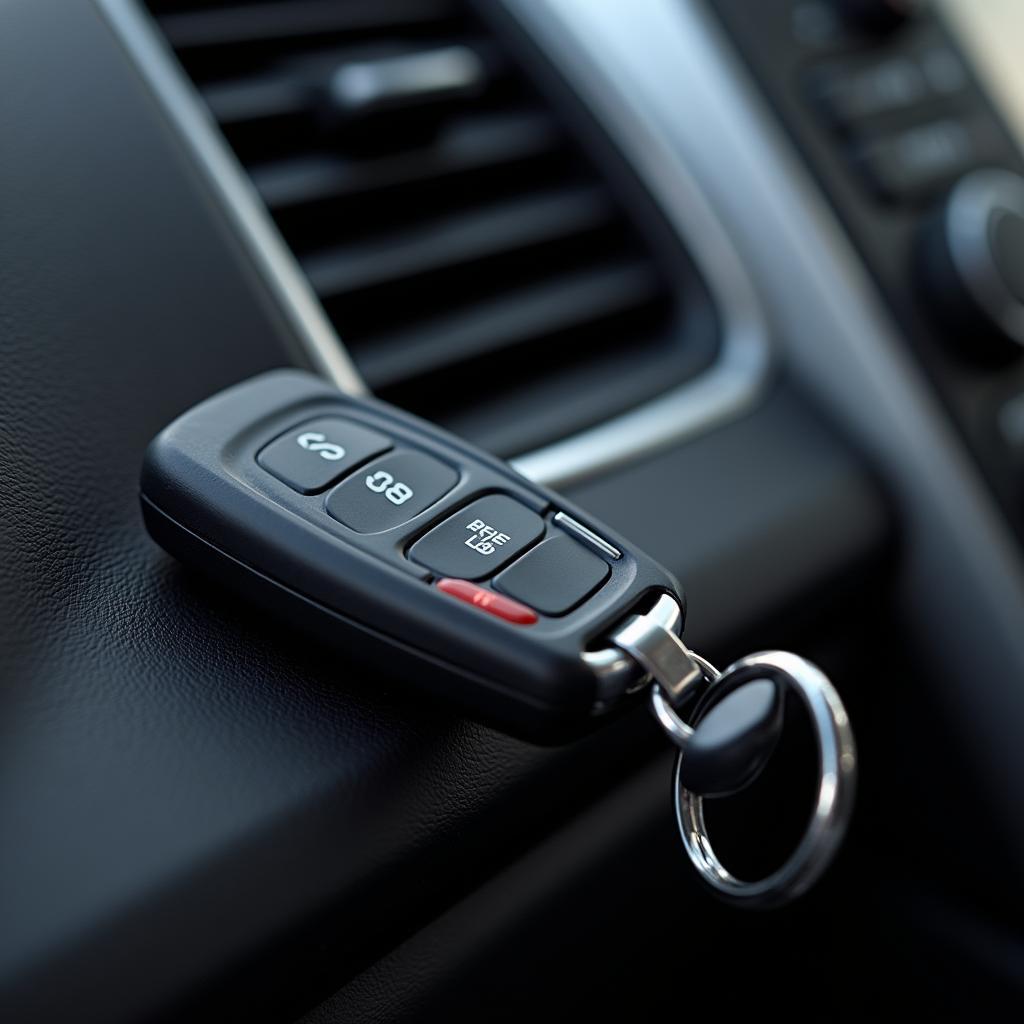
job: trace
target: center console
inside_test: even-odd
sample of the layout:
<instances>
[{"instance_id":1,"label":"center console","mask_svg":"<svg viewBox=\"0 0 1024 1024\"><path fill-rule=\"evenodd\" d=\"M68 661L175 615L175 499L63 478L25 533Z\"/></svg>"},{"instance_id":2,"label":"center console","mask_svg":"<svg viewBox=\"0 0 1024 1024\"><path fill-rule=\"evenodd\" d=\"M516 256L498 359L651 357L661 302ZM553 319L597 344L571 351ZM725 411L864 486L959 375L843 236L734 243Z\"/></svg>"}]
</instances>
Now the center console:
<instances>
[{"instance_id":1,"label":"center console","mask_svg":"<svg viewBox=\"0 0 1024 1024\"><path fill-rule=\"evenodd\" d=\"M755 4L737 0L716 0L713 8L796 147L821 186L1018 534L1024 534L1024 162L1014 141L955 36L935 8L902 0L768 0Z\"/></svg>"}]
</instances>

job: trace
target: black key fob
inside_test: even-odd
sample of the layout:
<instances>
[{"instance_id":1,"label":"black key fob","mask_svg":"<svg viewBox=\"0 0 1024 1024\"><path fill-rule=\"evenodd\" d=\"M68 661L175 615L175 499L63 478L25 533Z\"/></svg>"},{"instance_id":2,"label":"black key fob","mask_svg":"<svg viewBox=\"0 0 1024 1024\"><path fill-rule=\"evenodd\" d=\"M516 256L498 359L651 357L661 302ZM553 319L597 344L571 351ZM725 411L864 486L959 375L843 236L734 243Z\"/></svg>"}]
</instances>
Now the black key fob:
<instances>
[{"instance_id":1,"label":"black key fob","mask_svg":"<svg viewBox=\"0 0 1024 1024\"><path fill-rule=\"evenodd\" d=\"M546 742L570 738L640 685L637 667L605 642L610 630L628 615L657 609L668 627L681 632L685 607L678 584L662 567L558 495L521 477L509 465L422 420L373 399L347 397L309 373L286 369L262 375L206 400L173 422L149 445L142 474L141 493L145 521L153 538L179 559L194 564L350 655L405 683L430 686L467 712L514 734Z\"/></svg>"}]
</instances>

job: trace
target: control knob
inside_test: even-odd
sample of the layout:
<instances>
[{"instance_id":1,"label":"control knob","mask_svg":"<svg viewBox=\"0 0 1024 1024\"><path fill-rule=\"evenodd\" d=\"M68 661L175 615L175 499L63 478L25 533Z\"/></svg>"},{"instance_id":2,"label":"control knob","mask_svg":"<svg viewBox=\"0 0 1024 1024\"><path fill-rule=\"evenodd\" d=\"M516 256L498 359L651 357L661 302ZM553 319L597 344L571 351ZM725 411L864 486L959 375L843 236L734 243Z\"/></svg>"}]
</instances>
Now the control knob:
<instances>
[{"instance_id":1,"label":"control knob","mask_svg":"<svg viewBox=\"0 0 1024 1024\"><path fill-rule=\"evenodd\" d=\"M966 329L973 343L979 334L1024 346L1024 177L1006 170L987 169L970 172L956 184L926 230L922 256L924 276L929 298L955 319L959 328Z\"/></svg>"}]
</instances>

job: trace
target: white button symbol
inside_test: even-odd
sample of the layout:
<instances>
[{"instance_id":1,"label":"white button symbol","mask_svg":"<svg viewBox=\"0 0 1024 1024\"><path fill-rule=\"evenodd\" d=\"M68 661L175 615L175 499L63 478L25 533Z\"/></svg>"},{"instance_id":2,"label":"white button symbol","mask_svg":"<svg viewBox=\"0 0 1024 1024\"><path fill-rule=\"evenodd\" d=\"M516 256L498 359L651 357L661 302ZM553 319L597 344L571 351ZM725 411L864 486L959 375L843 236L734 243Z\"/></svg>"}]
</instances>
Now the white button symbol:
<instances>
[{"instance_id":1,"label":"white button symbol","mask_svg":"<svg viewBox=\"0 0 1024 1024\"><path fill-rule=\"evenodd\" d=\"M396 482L391 474L383 470L379 470L365 478L366 487L375 493L383 493L386 499L396 506L402 505L413 496L414 492L408 485L402 482Z\"/></svg>"},{"instance_id":2,"label":"white button symbol","mask_svg":"<svg viewBox=\"0 0 1024 1024\"><path fill-rule=\"evenodd\" d=\"M474 534L465 541L465 545L481 554L488 555L492 554L498 547L502 546L510 540L510 535L498 531L481 520L477 519L467 525L466 529Z\"/></svg>"},{"instance_id":3,"label":"white button symbol","mask_svg":"<svg viewBox=\"0 0 1024 1024\"><path fill-rule=\"evenodd\" d=\"M307 432L298 436L297 443L302 448L319 454L321 458L330 461L336 461L342 459L346 453L344 448L340 445L326 441L326 435L318 432Z\"/></svg>"}]
</instances>

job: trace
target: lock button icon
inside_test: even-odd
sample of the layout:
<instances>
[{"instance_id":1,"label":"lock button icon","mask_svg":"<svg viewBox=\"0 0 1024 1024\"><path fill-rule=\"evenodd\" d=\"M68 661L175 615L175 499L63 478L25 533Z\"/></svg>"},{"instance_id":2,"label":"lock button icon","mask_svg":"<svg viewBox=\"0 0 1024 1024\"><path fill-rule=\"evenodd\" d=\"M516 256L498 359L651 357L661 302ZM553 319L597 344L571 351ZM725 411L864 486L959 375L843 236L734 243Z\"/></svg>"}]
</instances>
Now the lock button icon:
<instances>
[{"instance_id":1,"label":"lock button icon","mask_svg":"<svg viewBox=\"0 0 1024 1024\"><path fill-rule=\"evenodd\" d=\"M345 457L346 451L344 447L339 444L328 441L325 434L318 432L304 432L296 438L298 446L306 450L317 453L324 459L328 461L338 461Z\"/></svg>"},{"instance_id":2,"label":"lock button icon","mask_svg":"<svg viewBox=\"0 0 1024 1024\"><path fill-rule=\"evenodd\" d=\"M390 437L339 417L323 417L297 425L272 440L257 454L258 465L300 494L313 494L323 490L375 456L387 451L393 446Z\"/></svg>"}]
</instances>

